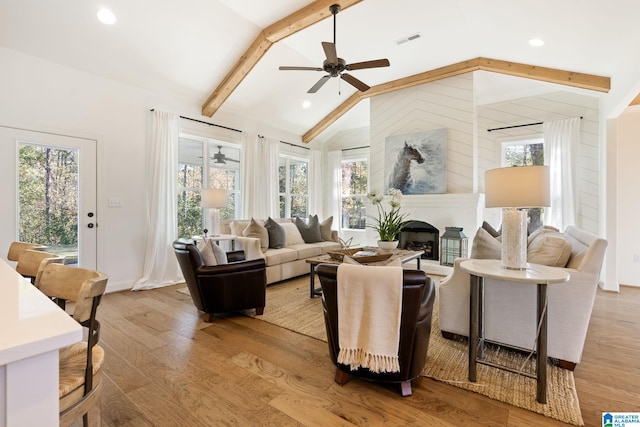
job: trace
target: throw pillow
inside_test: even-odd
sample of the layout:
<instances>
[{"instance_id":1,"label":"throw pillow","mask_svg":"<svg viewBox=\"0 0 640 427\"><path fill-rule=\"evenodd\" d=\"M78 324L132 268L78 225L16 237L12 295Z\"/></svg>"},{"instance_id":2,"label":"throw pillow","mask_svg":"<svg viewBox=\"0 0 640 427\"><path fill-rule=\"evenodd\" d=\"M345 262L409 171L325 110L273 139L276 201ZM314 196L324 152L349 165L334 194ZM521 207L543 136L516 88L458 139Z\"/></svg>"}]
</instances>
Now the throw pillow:
<instances>
[{"instance_id":1,"label":"throw pillow","mask_svg":"<svg viewBox=\"0 0 640 427\"><path fill-rule=\"evenodd\" d=\"M299 231L305 243L314 243L323 241L322 240L317 214L309 217L309 224L305 223L302 219L298 218L295 219L295 224Z\"/></svg>"},{"instance_id":2,"label":"throw pillow","mask_svg":"<svg viewBox=\"0 0 640 427\"><path fill-rule=\"evenodd\" d=\"M232 234L238 236L242 236L243 231L249 226L250 222L249 220L234 220L229 224Z\"/></svg>"},{"instance_id":3,"label":"throw pillow","mask_svg":"<svg viewBox=\"0 0 640 427\"><path fill-rule=\"evenodd\" d=\"M285 234L285 246L288 247L294 245L303 244L305 243L296 225L296 224L290 222L284 223L279 224L283 227Z\"/></svg>"},{"instance_id":4,"label":"throw pillow","mask_svg":"<svg viewBox=\"0 0 640 427\"><path fill-rule=\"evenodd\" d=\"M501 259L501 250L502 246L500 242L490 234L484 228L480 227L477 232L472 243L471 258L480 259Z\"/></svg>"},{"instance_id":5,"label":"throw pillow","mask_svg":"<svg viewBox=\"0 0 640 427\"><path fill-rule=\"evenodd\" d=\"M228 264L226 252L211 240L208 238L200 248L202 258L205 266L214 266L219 265Z\"/></svg>"},{"instance_id":6,"label":"throw pillow","mask_svg":"<svg viewBox=\"0 0 640 427\"><path fill-rule=\"evenodd\" d=\"M529 235L527 239L527 246L531 244L538 236L542 234L547 233L559 232L559 229L556 228L551 226L541 226L535 230L530 234Z\"/></svg>"},{"instance_id":7,"label":"throw pillow","mask_svg":"<svg viewBox=\"0 0 640 427\"><path fill-rule=\"evenodd\" d=\"M197 245L200 252L201 257L205 266L217 265L217 261L213 252L211 245L207 239Z\"/></svg>"},{"instance_id":8,"label":"throw pillow","mask_svg":"<svg viewBox=\"0 0 640 427\"><path fill-rule=\"evenodd\" d=\"M498 231L488 223L485 221L483 221L482 228L486 230L492 237L496 238L502 234Z\"/></svg>"},{"instance_id":9,"label":"throw pillow","mask_svg":"<svg viewBox=\"0 0 640 427\"><path fill-rule=\"evenodd\" d=\"M269 242L268 247L270 248L279 249L285 247L285 233L284 228L270 217L265 221L264 226L268 233L268 238Z\"/></svg>"},{"instance_id":10,"label":"throw pillow","mask_svg":"<svg viewBox=\"0 0 640 427\"><path fill-rule=\"evenodd\" d=\"M320 232L322 240L325 241L332 241L332 226L333 216L330 216L323 221L319 223Z\"/></svg>"},{"instance_id":11,"label":"throw pillow","mask_svg":"<svg viewBox=\"0 0 640 427\"><path fill-rule=\"evenodd\" d=\"M556 232L546 232L538 235L529 245L527 249L527 262L557 267L565 267L571 255L572 246L562 233Z\"/></svg>"},{"instance_id":12,"label":"throw pillow","mask_svg":"<svg viewBox=\"0 0 640 427\"><path fill-rule=\"evenodd\" d=\"M267 250L269 246L269 237L267 229L257 221L253 217L248 226L243 230L242 235L246 237L260 238L260 245L263 252Z\"/></svg>"}]
</instances>

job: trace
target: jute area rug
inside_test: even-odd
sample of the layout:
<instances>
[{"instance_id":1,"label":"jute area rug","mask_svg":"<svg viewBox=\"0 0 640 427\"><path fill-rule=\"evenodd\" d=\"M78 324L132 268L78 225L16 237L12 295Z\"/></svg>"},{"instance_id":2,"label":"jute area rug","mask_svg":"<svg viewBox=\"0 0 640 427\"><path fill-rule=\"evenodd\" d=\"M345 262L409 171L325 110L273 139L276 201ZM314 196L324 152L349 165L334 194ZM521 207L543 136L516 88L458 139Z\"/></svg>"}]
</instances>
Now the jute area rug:
<instances>
[{"instance_id":1,"label":"jute area rug","mask_svg":"<svg viewBox=\"0 0 640 427\"><path fill-rule=\"evenodd\" d=\"M478 382L472 383L468 382L468 346L466 341L448 340L441 337L438 320L438 303L437 298L434 304L432 329L426 363L422 375L464 389L571 424L580 426L584 425L575 386L573 373L553 365L548 365L548 376L547 405L539 404L536 400L536 381L531 378L479 364L477 368ZM326 337L321 298L309 299L309 276L298 278L268 286L264 314L260 316L249 315L254 318L327 342ZM486 346L485 357L490 361L511 367L520 368L526 359L526 355L492 346ZM528 372L535 372L535 360L529 360L523 368ZM185 287L179 291L189 293Z\"/></svg>"}]
</instances>

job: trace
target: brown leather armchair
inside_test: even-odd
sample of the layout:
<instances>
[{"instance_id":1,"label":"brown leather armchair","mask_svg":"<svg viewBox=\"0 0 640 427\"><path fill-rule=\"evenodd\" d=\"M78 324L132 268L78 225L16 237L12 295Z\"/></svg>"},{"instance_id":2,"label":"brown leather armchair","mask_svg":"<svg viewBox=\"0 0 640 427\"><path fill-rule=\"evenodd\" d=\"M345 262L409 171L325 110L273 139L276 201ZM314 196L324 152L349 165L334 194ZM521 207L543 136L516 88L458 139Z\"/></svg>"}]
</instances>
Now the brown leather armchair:
<instances>
[{"instance_id":1,"label":"brown leather armchair","mask_svg":"<svg viewBox=\"0 0 640 427\"><path fill-rule=\"evenodd\" d=\"M266 267L264 259L246 261L244 257L244 251L227 252L228 264L212 266L205 266L199 250L192 241L179 239L173 242L173 248L194 303L197 308L205 313L204 320L210 323L213 319L213 313L225 312L255 308L258 315L262 314L265 306L266 286Z\"/></svg>"},{"instance_id":2,"label":"brown leather armchair","mask_svg":"<svg viewBox=\"0 0 640 427\"><path fill-rule=\"evenodd\" d=\"M403 291L402 314L400 329L399 354L400 371L391 373L375 373L363 368L352 371L347 365L339 364L337 360L339 351L338 322L337 285L336 275L338 265L320 264L315 270L321 282L325 323L330 355L332 360L336 366L335 382L341 385L345 384L353 376L375 381L400 383L402 396L408 396L412 394L411 387L411 381L417 377L424 368L431 330L432 312L435 295L435 286L431 278L427 277L425 272L418 270L403 270Z\"/></svg>"}]
</instances>

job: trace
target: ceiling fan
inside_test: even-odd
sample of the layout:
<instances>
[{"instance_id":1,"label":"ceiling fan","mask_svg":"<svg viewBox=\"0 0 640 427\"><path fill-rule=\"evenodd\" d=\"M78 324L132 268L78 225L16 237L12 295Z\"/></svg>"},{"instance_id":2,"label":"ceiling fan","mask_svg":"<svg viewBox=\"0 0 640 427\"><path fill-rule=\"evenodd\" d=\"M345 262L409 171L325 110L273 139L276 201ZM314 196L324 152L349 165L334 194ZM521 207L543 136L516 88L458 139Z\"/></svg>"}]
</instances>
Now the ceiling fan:
<instances>
[{"instance_id":1,"label":"ceiling fan","mask_svg":"<svg viewBox=\"0 0 640 427\"><path fill-rule=\"evenodd\" d=\"M340 9L339 5L335 4L330 6L330 10L333 15L334 26L333 33L334 39L333 43L329 42L322 42L322 46L326 57L321 68L317 67L283 66L278 67L281 70L300 70L323 71L327 73L307 91L310 93L315 93L332 77L338 77L350 84L360 91L364 92L371 87L345 71L382 67L386 67L390 65L389 59L380 59L348 64L343 58L337 57L336 44L336 16Z\"/></svg>"},{"instance_id":2,"label":"ceiling fan","mask_svg":"<svg viewBox=\"0 0 640 427\"><path fill-rule=\"evenodd\" d=\"M214 163L219 164L226 164L228 160L229 161L235 162L239 162L239 160L228 158L225 154L221 152L221 146L217 146L218 148L218 153L213 154Z\"/></svg>"}]
</instances>

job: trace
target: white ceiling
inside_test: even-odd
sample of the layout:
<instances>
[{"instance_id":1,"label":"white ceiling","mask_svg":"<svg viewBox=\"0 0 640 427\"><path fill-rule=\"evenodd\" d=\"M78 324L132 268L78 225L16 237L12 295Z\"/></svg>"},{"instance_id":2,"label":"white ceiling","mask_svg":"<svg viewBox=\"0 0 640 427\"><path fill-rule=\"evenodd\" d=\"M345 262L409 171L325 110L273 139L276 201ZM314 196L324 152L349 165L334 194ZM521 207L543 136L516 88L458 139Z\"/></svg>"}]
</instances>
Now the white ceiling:
<instances>
[{"instance_id":1,"label":"white ceiling","mask_svg":"<svg viewBox=\"0 0 640 427\"><path fill-rule=\"evenodd\" d=\"M614 90L611 95L582 91L595 96L614 96L631 99L637 94L629 92L640 79L640 27L636 24L640 11L639 0L540 0L533 2L506 0L366 0L339 13L337 17L337 51L348 63L388 57L392 65L386 68L354 71L353 75L372 86L480 56L611 77ZM102 76L184 99L200 107L262 29L312 2L307 0L9 0L0 0L0 45ZM338 79L332 79L316 94L305 93L324 73L309 71L279 71L278 65L321 66L324 58L321 41L333 41L332 19L326 19L275 44L221 107L219 114L234 114L301 136L356 90ZM482 72L477 81L477 102L482 103L558 89L559 86ZM356 108L319 137L323 139L337 130L368 125L368 108ZM117 23L107 27L96 20L96 11L104 5L117 15ZM398 46L394 41L418 32L423 37ZM534 37L544 38L546 45L540 48L529 47L528 40ZM312 106L306 110L301 107L303 100L311 100Z\"/></svg>"}]
</instances>

